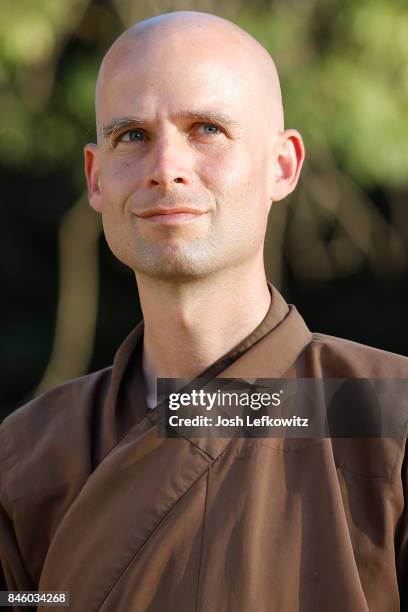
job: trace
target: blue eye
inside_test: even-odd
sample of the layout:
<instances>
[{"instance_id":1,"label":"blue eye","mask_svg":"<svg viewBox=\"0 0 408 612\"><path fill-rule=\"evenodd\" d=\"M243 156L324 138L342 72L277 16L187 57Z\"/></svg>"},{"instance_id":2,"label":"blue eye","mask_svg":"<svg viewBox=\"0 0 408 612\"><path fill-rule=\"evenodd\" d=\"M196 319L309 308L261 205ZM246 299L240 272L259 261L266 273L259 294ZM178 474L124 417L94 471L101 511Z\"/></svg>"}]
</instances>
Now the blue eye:
<instances>
[{"instance_id":1,"label":"blue eye","mask_svg":"<svg viewBox=\"0 0 408 612\"><path fill-rule=\"evenodd\" d=\"M119 142L138 142L143 140L145 136L144 132L142 130L138 129L132 129L121 135L118 139Z\"/></svg>"},{"instance_id":2,"label":"blue eye","mask_svg":"<svg viewBox=\"0 0 408 612\"><path fill-rule=\"evenodd\" d=\"M204 129L204 133L207 134L217 134L221 131L220 130L216 125L208 123L206 123L199 126L202 127Z\"/></svg>"}]
</instances>

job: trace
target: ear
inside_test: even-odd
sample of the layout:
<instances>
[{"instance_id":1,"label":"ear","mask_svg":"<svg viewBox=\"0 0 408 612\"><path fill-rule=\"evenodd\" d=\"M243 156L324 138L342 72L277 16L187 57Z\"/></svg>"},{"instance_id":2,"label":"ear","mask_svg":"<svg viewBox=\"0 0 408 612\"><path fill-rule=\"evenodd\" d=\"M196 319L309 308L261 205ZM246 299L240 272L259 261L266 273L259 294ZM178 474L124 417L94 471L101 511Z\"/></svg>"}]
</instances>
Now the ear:
<instances>
[{"instance_id":1,"label":"ear","mask_svg":"<svg viewBox=\"0 0 408 612\"><path fill-rule=\"evenodd\" d=\"M85 168L85 172L87 180L88 194L88 199L92 208L101 214L102 209L100 187L99 150L97 145L93 143L89 143L84 148Z\"/></svg>"},{"instance_id":2,"label":"ear","mask_svg":"<svg viewBox=\"0 0 408 612\"><path fill-rule=\"evenodd\" d=\"M301 135L296 130L290 129L280 133L275 151L275 169L271 195L272 202L281 200L291 193L296 187L305 155L304 147Z\"/></svg>"}]
</instances>

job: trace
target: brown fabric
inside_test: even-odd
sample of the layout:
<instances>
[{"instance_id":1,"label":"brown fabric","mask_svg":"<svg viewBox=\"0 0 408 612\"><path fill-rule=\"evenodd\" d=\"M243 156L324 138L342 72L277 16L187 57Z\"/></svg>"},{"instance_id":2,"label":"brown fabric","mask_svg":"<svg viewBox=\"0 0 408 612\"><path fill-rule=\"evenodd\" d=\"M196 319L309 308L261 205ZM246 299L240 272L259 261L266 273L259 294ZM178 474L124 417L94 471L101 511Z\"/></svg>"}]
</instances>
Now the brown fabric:
<instances>
[{"instance_id":1,"label":"brown fabric","mask_svg":"<svg viewBox=\"0 0 408 612\"><path fill-rule=\"evenodd\" d=\"M140 323L119 349L112 367L61 386L28 403L5 420L0 429L0 557L8 590L68 590L71 598L71 612L385 612L408 611L408 533L406 499L407 465L404 461L405 441L394 439L221 439L165 439L156 437L157 410L147 409L140 359L143 327ZM297 311L272 288L272 303L266 318L251 335L202 374L227 378L334 377L408 378L408 359L348 341L310 332Z\"/></svg>"}]
</instances>

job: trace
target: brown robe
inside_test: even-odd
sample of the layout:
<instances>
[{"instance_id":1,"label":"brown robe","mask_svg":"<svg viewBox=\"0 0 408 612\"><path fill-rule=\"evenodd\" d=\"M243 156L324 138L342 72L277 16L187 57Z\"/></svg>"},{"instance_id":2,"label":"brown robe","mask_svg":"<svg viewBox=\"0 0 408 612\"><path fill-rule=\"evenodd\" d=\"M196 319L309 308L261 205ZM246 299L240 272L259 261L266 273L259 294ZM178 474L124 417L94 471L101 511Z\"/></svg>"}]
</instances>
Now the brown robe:
<instances>
[{"instance_id":1,"label":"brown robe","mask_svg":"<svg viewBox=\"0 0 408 612\"><path fill-rule=\"evenodd\" d=\"M69 382L33 400L8 417L0 427L0 557L7 590L69 590L71 612L387 612L408 611L408 551L407 464L404 439L284 438L158 438L156 410L147 409L140 357L144 323L139 324L117 351L113 367ZM259 327L238 346L207 369L205 374L226 378L278 378L286 376L345 378L407 378L408 358L325 335L311 333L294 307L288 305L273 287L270 311Z\"/></svg>"}]
</instances>

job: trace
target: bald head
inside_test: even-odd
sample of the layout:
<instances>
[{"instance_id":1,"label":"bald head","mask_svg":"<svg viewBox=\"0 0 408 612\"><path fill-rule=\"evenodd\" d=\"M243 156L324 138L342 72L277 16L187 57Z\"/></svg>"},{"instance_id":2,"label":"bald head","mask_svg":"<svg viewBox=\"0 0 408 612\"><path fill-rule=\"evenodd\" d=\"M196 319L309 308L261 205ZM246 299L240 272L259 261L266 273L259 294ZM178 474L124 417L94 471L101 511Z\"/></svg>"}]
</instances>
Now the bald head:
<instances>
[{"instance_id":1,"label":"bald head","mask_svg":"<svg viewBox=\"0 0 408 612\"><path fill-rule=\"evenodd\" d=\"M227 20L211 14L192 11L180 11L161 15L139 22L124 32L111 46L104 58L98 76L96 92L96 109L98 132L100 127L100 111L104 98L110 90L114 76L125 66L141 64L150 67L152 79L160 78L160 68L172 71L177 79L183 78L183 70L189 71L189 62L200 61L207 61L214 64L225 64L236 73L236 77L241 79L252 92L255 105L251 112L265 112L269 121L278 130L283 130L283 113L280 84L275 64L267 50L250 35L235 24Z\"/></svg>"},{"instance_id":2,"label":"bald head","mask_svg":"<svg viewBox=\"0 0 408 612\"><path fill-rule=\"evenodd\" d=\"M106 238L113 252L140 275L172 283L192 282L250 265L260 269L268 215L272 201L282 199L295 188L303 158L301 136L293 130L284 130L280 86L275 66L268 52L248 34L232 23L212 15L195 12L175 12L140 22L120 36L105 55L98 77L96 103L98 143L85 146L86 171L91 205L102 215Z\"/></svg>"}]
</instances>

